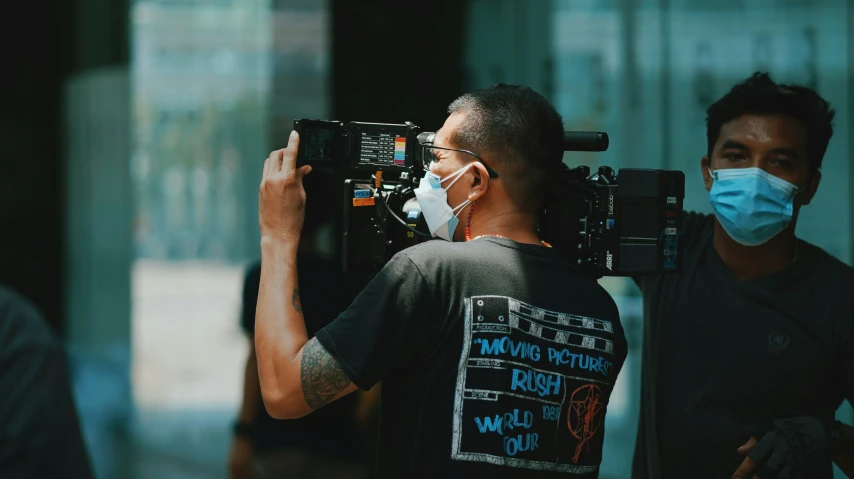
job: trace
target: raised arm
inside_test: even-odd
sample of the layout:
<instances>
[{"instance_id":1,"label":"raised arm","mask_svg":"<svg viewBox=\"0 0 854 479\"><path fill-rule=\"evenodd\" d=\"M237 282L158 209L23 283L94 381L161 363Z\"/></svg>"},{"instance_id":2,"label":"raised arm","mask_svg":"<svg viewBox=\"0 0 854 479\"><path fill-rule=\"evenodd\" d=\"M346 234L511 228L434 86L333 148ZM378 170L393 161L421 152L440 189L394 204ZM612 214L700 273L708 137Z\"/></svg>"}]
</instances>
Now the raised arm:
<instances>
[{"instance_id":1,"label":"raised arm","mask_svg":"<svg viewBox=\"0 0 854 479\"><path fill-rule=\"evenodd\" d=\"M265 162L259 197L259 221L261 232L262 266L256 313L256 326L255 342L262 396L268 413L275 418L294 418L299 417L357 389L346 377L335 359L316 340L308 341L298 287L297 250L304 217L306 196L302 183L302 177L310 172L310 167L295 168L299 139L294 131L286 149L274 151Z\"/></svg>"}]
</instances>

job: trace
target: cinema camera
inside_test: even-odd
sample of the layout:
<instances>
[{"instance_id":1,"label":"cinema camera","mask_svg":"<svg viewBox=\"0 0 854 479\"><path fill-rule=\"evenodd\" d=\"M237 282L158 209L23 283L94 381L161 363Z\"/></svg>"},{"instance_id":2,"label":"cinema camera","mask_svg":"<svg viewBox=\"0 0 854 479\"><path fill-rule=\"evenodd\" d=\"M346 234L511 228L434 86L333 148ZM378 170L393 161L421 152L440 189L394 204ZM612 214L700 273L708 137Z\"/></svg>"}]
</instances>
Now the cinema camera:
<instances>
[{"instance_id":1,"label":"cinema camera","mask_svg":"<svg viewBox=\"0 0 854 479\"><path fill-rule=\"evenodd\" d=\"M581 166L571 169L563 165L549 188L545 205L539 216L539 236L565 254L583 270L594 277L635 275L645 273L674 272L681 270L682 250L680 229L684 191L684 175L681 171L623 168L616 174L612 168L603 165L591 176L589 167ZM294 121L294 128L300 135L298 165L310 164L316 171L333 173L344 176L343 271L377 271L399 250L432 239L414 193L424 173L422 157L425 146L431 145L435 133L425 132L412 123L390 124L299 119ZM608 134L601 132L564 132L564 151L606 151L609 143Z\"/></svg>"}]
</instances>

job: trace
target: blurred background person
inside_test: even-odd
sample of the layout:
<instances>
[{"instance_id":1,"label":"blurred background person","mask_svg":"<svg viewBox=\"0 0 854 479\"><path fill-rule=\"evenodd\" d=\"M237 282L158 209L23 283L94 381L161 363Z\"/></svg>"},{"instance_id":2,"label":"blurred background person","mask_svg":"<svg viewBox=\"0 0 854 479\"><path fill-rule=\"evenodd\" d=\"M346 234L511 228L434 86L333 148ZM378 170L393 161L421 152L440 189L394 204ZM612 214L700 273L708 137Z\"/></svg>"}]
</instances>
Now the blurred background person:
<instances>
[{"instance_id":1,"label":"blurred background person","mask_svg":"<svg viewBox=\"0 0 854 479\"><path fill-rule=\"evenodd\" d=\"M71 479L93 479L94 475L82 434L72 392L68 366L63 346L33 304L15 291L0 284L0 477L11 479L59 477Z\"/></svg>"},{"instance_id":2,"label":"blurred background person","mask_svg":"<svg viewBox=\"0 0 854 479\"><path fill-rule=\"evenodd\" d=\"M261 266L259 261L250 267L244 280L241 325L250 343L244 379L243 398L234 430L235 435L231 447L229 468L232 479L270 479L288 477L312 479L364 479L370 477L369 466L376 445L363 443L357 415L360 395L351 395L315 414L291 421L276 420L268 414L262 400L254 345L255 317ZM301 272L299 280L303 310L314 316L305 323L309 338L345 310L353 298L339 263L335 262L333 223L340 202L332 202L341 186L321 173L305 182L318 191L318 198L308 206L297 259Z\"/></svg>"},{"instance_id":3,"label":"blurred background person","mask_svg":"<svg viewBox=\"0 0 854 479\"><path fill-rule=\"evenodd\" d=\"M801 86L775 83L766 73L757 72L739 83L708 108L706 149L699 166L715 215L685 213L681 232L684 238L683 269L679 274L648 274L636 278L645 299L642 411L632 478L676 478L687 474L696 478L739 477L832 477L832 460L853 475L854 428L834 422L834 412L845 402L854 398L854 269L795 235L796 224L814 212L808 206L819 189L824 156L833 135L834 107L813 90Z\"/></svg>"}]
</instances>

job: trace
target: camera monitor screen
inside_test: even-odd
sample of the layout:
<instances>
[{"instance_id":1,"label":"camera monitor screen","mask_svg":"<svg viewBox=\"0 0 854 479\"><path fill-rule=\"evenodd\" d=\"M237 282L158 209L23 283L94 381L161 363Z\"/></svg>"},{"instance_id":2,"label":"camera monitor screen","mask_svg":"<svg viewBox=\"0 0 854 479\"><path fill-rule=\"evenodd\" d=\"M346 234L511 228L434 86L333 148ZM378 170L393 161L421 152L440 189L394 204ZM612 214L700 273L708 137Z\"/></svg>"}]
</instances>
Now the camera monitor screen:
<instances>
[{"instance_id":1,"label":"camera monitor screen","mask_svg":"<svg viewBox=\"0 0 854 479\"><path fill-rule=\"evenodd\" d=\"M342 132L342 126L340 122L330 121L317 121L299 120L295 122L295 128L300 134L300 138L299 159L303 161L330 163L335 161L335 157L337 153L336 147Z\"/></svg>"},{"instance_id":2,"label":"camera monitor screen","mask_svg":"<svg viewBox=\"0 0 854 479\"><path fill-rule=\"evenodd\" d=\"M405 165L406 139L405 135L391 132L371 132L361 131L360 136L360 156L359 160L360 164L390 166L392 165L401 166Z\"/></svg>"}]
</instances>

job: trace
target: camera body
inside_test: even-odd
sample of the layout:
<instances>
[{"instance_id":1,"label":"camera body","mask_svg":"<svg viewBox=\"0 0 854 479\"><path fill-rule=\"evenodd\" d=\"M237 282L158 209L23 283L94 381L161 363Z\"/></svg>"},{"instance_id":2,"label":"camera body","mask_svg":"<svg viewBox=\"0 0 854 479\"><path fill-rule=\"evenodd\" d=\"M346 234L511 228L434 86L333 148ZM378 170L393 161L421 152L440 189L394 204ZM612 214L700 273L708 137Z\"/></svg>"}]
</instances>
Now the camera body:
<instances>
[{"instance_id":1,"label":"camera body","mask_svg":"<svg viewBox=\"0 0 854 479\"><path fill-rule=\"evenodd\" d=\"M539 215L539 236L565 255L585 272L595 277L680 271L682 247L680 230L684 192L684 174L679 171L623 168L616 173L605 165L592 175L587 165L571 169L564 165L548 188L545 204ZM293 127L300 135L299 166L308 164L318 171L347 176L344 182L342 257L344 272L367 272L379 270L398 251L432 239L413 191L425 173L421 145L432 141L433 133L423 131L413 123L391 124L297 119ZM608 147L608 135L601 132L564 132L565 151L605 151Z\"/></svg>"},{"instance_id":2,"label":"camera body","mask_svg":"<svg viewBox=\"0 0 854 479\"><path fill-rule=\"evenodd\" d=\"M623 168L617 173L610 167L602 166L591 176L589 166L580 166L573 169L563 169L552 184L539 219L540 236L595 276L626 276L662 272L677 272L681 270L682 246L680 231L684 194L684 175L681 171Z\"/></svg>"}]
</instances>

